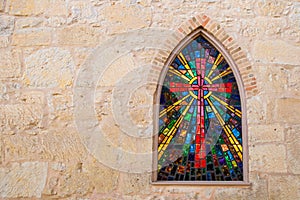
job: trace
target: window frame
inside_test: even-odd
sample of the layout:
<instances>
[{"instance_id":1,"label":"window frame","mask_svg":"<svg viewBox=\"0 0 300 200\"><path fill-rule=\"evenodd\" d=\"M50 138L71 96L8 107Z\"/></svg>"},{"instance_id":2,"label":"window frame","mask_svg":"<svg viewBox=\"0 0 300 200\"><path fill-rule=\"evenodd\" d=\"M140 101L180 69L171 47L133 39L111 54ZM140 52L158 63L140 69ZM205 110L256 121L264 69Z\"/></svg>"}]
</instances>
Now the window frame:
<instances>
[{"instance_id":1,"label":"window frame","mask_svg":"<svg viewBox=\"0 0 300 200\"><path fill-rule=\"evenodd\" d=\"M152 185L192 185L215 186L250 186L249 179L249 168L248 139L248 135L246 102L246 97L243 82L237 66L234 60L226 49L221 42L218 41L213 35L209 33L201 27L193 31L182 40L172 51L167 59L161 72L159 77L157 86L156 91L154 96L153 121L153 138L152 173L151 181ZM242 111L242 125L243 165L243 181L157 181L157 166L158 164L157 155L158 135L159 127L158 123L159 119L159 111L160 97L163 84L166 75L168 71L168 67L174 59L179 52L188 44L194 39L201 35L221 53L231 68L235 77L237 83L240 96L241 105Z\"/></svg>"}]
</instances>

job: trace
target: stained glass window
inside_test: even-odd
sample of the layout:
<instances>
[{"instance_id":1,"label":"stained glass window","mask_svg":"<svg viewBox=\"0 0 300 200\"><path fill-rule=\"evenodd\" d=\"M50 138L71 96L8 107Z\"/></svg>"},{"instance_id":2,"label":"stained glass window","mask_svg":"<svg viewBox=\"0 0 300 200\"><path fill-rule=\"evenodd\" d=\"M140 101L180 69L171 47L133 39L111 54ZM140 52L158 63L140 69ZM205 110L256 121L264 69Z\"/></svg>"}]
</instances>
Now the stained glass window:
<instances>
[{"instance_id":1,"label":"stained glass window","mask_svg":"<svg viewBox=\"0 0 300 200\"><path fill-rule=\"evenodd\" d=\"M162 86L160 98L158 146L158 152L157 181L243 181L242 115L240 95L237 82L232 70L222 54L206 39L200 35L183 47L170 63Z\"/></svg>"}]
</instances>

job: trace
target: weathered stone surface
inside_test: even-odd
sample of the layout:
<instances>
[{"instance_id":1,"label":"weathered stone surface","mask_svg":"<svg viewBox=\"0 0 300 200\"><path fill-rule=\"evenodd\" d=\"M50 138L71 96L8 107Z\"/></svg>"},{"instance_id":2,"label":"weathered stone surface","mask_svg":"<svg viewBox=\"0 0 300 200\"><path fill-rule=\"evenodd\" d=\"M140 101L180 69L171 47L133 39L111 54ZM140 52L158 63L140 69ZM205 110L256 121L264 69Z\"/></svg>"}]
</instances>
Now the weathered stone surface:
<instances>
[{"instance_id":1,"label":"weathered stone surface","mask_svg":"<svg viewBox=\"0 0 300 200\"><path fill-rule=\"evenodd\" d=\"M67 23L67 19L64 17L56 16L52 16L48 18L47 19L45 22L46 26L51 27L60 27L66 24Z\"/></svg>"},{"instance_id":2,"label":"weathered stone surface","mask_svg":"<svg viewBox=\"0 0 300 200\"><path fill-rule=\"evenodd\" d=\"M286 173L287 171L286 154L286 148L284 145L280 144L271 144L267 143L269 144L260 144L252 145L249 149L249 154L250 172L256 171L257 172L265 172L272 173L270 172Z\"/></svg>"},{"instance_id":3,"label":"weathered stone surface","mask_svg":"<svg viewBox=\"0 0 300 200\"><path fill-rule=\"evenodd\" d=\"M133 122L135 124L140 127L145 127L150 123L152 122L152 114L151 112L153 96L147 92L147 85L144 86L140 87L132 92L129 103L130 115Z\"/></svg>"},{"instance_id":4,"label":"weathered stone surface","mask_svg":"<svg viewBox=\"0 0 300 200\"><path fill-rule=\"evenodd\" d=\"M35 160L37 159L45 161L68 162L69 160L78 161L85 156L86 152L77 134L75 129L70 127L59 127L64 125L57 124L52 127L50 126L47 131L41 131L34 135L22 134L10 135L6 135L3 137L3 141L5 153L5 160L10 161Z\"/></svg>"},{"instance_id":5,"label":"weathered stone surface","mask_svg":"<svg viewBox=\"0 0 300 200\"><path fill-rule=\"evenodd\" d=\"M46 46L50 44L51 42L51 30L47 28L31 28L33 29L29 29L19 30L15 32L14 33L12 37L12 45L17 46L21 46L25 47L30 46Z\"/></svg>"},{"instance_id":6,"label":"weathered stone surface","mask_svg":"<svg viewBox=\"0 0 300 200\"><path fill-rule=\"evenodd\" d=\"M106 7L103 11L103 15L104 21L105 19L108 24L115 24L112 26L108 27L111 33L124 32L129 30L147 27L150 25L151 21L151 12L150 7L145 7L138 5L130 5L118 4L114 4L114 5ZM120 15L116 13L118 13L123 13Z\"/></svg>"},{"instance_id":7,"label":"weathered stone surface","mask_svg":"<svg viewBox=\"0 0 300 200\"><path fill-rule=\"evenodd\" d=\"M112 100L112 95L113 87L97 87L95 91L95 109L97 113L98 120L101 121L102 121L103 118L112 116L112 104L111 106Z\"/></svg>"},{"instance_id":8,"label":"weathered stone surface","mask_svg":"<svg viewBox=\"0 0 300 200\"><path fill-rule=\"evenodd\" d=\"M300 174L300 156L299 152L300 142L300 126L298 125L297 125L290 127L290 128L286 133L286 137L285 135L287 146L287 157L288 169L291 173L296 174Z\"/></svg>"},{"instance_id":9,"label":"weathered stone surface","mask_svg":"<svg viewBox=\"0 0 300 200\"><path fill-rule=\"evenodd\" d=\"M261 92L267 94L266 96L269 96L273 95L276 97L284 96L288 86L288 81L290 69L287 67L280 66L274 65L270 65L272 66L261 66L255 67L255 72L259 75L257 79L258 84L261 86Z\"/></svg>"},{"instance_id":10,"label":"weathered stone surface","mask_svg":"<svg viewBox=\"0 0 300 200\"><path fill-rule=\"evenodd\" d=\"M0 103L2 104L9 103L12 99L17 98L19 97L20 93L20 85L18 83L14 82L0 82Z\"/></svg>"},{"instance_id":11,"label":"weathered stone surface","mask_svg":"<svg viewBox=\"0 0 300 200\"><path fill-rule=\"evenodd\" d=\"M259 96L255 96L257 97L253 97L247 101L247 109L248 123L251 124L257 124L264 123L266 119L266 110L265 99Z\"/></svg>"},{"instance_id":12,"label":"weathered stone surface","mask_svg":"<svg viewBox=\"0 0 300 200\"><path fill-rule=\"evenodd\" d=\"M34 91L25 91L20 94L18 98L18 101L23 103L26 104L27 104L44 105L45 101L45 96L44 92L40 91L36 91L32 90Z\"/></svg>"},{"instance_id":13,"label":"weathered stone surface","mask_svg":"<svg viewBox=\"0 0 300 200\"><path fill-rule=\"evenodd\" d=\"M200 190L196 191L191 187L182 185L181 187L162 187L156 188L158 187L152 187L152 194L155 193L159 196L158 197L162 195L162 194L166 195L166 197L174 195L176 196L177 195L183 199L211 199L215 189L210 187L201 186L202 189L203 187L203 190L199 191Z\"/></svg>"},{"instance_id":14,"label":"weathered stone surface","mask_svg":"<svg viewBox=\"0 0 300 200\"><path fill-rule=\"evenodd\" d=\"M280 18L260 17L256 17L254 21L253 19L245 20L241 21L240 23L239 31L243 36L250 37L260 36L260 38L263 38L267 36L273 37L278 36L278 35L283 33L288 25L287 26L287 21Z\"/></svg>"},{"instance_id":15,"label":"weathered stone surface","mask_svg":"<svg viewBox=\"0 0 300 200\"><path fill-rule=\"evenodd\" d=\"M284 122L298 124L300 120L299 109L300 111L300 99L290 98L283 98L281 99L277 99L275 103L276 109L275 113L277 114L274 117L275 121L280 122Z\"/></svg>"},{"instance_id":16,"label":"weathered stone surface","mask_svg":"<svg viewBox=\"0 0 300 200\"><path fill-rule=\"evenodd\" d=\"M0 167L2 165L4 158L4 147L3 143L2 136L0 136L1 141L0 142Z\"/></svg>"},{"instance_id":17,"label":"weathered stone surface","mask_svg":"<svg viewBox=\"0 0 300 200\"><path fill-rule=\"evenodd\" d=\"M250 126L248 130L248 135L250 138L249 142L252 144L255 143L274 142L279 142L284 141L284 127L280 124L271 124L267 125L262 125Z\"/></svg>"},{"instance_id":18,"label":"weathered stone surface","mask_svg":"<svg viewBox=\"0 0 300 200\"><path fill-rule=\"evenodd\" d=\"M66 16L67 12L66 1L62 0L42 0L44 1L36 0L9 0L9 14L16 15L25 15L23 16L32 15L38 15L43 14L47 16L60 15L62 15Z\"/></svg>"},{"instance_id":19,"label":"weathered stone surface","mask_svg":"<svg viewBox=\"0 0 300 200\"><path fill-rule=\"evenodd\" d=\"M65 92L67 93L54 93L47 96L47 98L49 106L49 116L50 120L56 120L61 122L59 123L64 123L62 122L68 123L72 123L73 117L73 102L72 95L69 91L69 93Z\"/></svg>"},{"instance_id":20,"label":"weathered stone surface","mask_svg":"<svg viewBox=\"0 0 300 200\"><path fill-rule=\"evenodd\" d=\"M267 187L267 180L263 177L258 176L260 175L254 174L249 177L250 178L251 186L248 188L218 188L216 189L214 199L218 200L229 199L235 200L246 199L268 199L268 195L266 192L268 188Z\"/></svg>"},{"instance_id":21,"label":"weathered stone surface","mask_svg":"<svg viewBox=\"0 0 300 200\"><path fill-rule=\"evenodd\" d=\"M16 20L16 26L15 24L16 29L33 28L39 27L42 26L43 22L43 19L36 17L32 17L28 18L21 18Z\"/></svg>"},{"instance_id":22,"label":"weathered stone surface","mask_svg":"<svg viewBox=\"0 0 300 200\"><path fill-rule=\"evenodd\" d=\"M284 39L285 40L291 42L291 44L300 46L300 25L299 27L300 19L300 4L299 0L298 2L294 1L296 2L292 2L292 10L289 17L289 28L288 28L284 31L282 36Z\"/></svg>"},{"instance_id":23,"label":"weathered stone surface","mask_svg":"<svg viewBox=\"0 0 300 200\"><path fill-rule=\"evenodd\" d=\"M128 73L136 67L134 63L133 59L130 55L126 55L117 59L116 57L114 61L114 62L104 70L104 72L100 78L99 79L98 85L99 87L108 86L115 86L118 81Z\"/></svg>"},{"instance_id":24,"label":"weathered stone surface","mask_svg":"<svg viewBox=\"0 0 300 200\"><path fill-rule=\"evenodd\" d=\"M9 36L0 36L0 48L8 47L9 41Z\"/></svg>"},{"instance_id":25,"label":"weathered stone surface","mask_svg":"<svg viewBox=\"0 0 300 200\"><path fill-rule=\"evenodd\" d=\"M9 3L9 13L15 15L25 15L38 14L42 13L42 10L35 12L35 6L34 1L36 0L10 0Z\"/></svg>"},{"instance_id":26,"label":"weathered stone surface","mask_svg":"<svg viewBox=\"0 0 300 200\"><path fill-rule=\"evenodd\" d=\"M300 189L299 191L300 185L300 180L299 176L283 175L275 175L269 177L269 184L268 182L269 188L269 199L284 200L286 199L295 200L299 199L300 195Z\"/></svg>"},{"instance_id":27,"label":"weathered stone surface","mask_svg":"<svg viewBox=\"0 0 300 200\"><path fill-rule=\"evenodd\" d=\"M64 45L80 45L81 47L88 46L96 46L100 40L100 36L99 31L95 28L87 26L79 25L75 26L71 26L64 28L59 29L57 32L57 44Z\"/></svg>"},{"instance_id":28,"label":"weathered stone surface","mask_svg":"<svg viewBox=\"0 0 300 200\"><path fill-rule=\"evenodd\" d=\"M44 192L44 194L59 197L66 197L70 196L74 194L83 196L87 194L87 193L91 193L93 189L93 186L90 178L88 173L83 171L83 167L84 167L83 163L79 162L77 163L71 163L65 166L67 167L63 170L58 170L55 172L49 173L51 174L48 180L48 182Z\"/></svg>"},{"instance_id":29,"label":"weathered stone surface","mask_svg":"<svg viewBox=\"0 0 300 200\"><path fill-rule=\"evenodd\" d=\"M20 164L18 163L14 163L9 167L4 168L0 168L0 196L3 198L20 198L33 197L40 198L41 194L46 182L47 170L47 163L41 162L25 162Z\"/></svg>"},{"instance_id":30,"label":"weathered stone surface","mask_svg":"<svg viewBox=\"0 0 300 200\"><path fill-rule=\"evenodd\" d=\"M93 7L90 1L84 1L80 0L82 1L70 1L68 5L70 14L68 17L68 23L74 22L78 22L87 23L95 25L100 26L99 22L97 20L97 12L95 9L95 7Z\"/></svg>"},{"instance_id":31,"label":"weathered stone surface","mask_svg":"<svg viewBox=\"0 0 300 200\"><path fill-rule=\"evenodd\" d=\"M72 53L74 61L75 64L77 69L81 67L86 59L87 59L88 55L90 55L90 53L91 53L93 49L91 48L75 48Z\"/></svg>"},{"instance_id":32,"label":"weathered stone surface","mask_svg":"<svg viewBox=\"0 0 300 200\"><path fill-rule=\"evenodd\" d=\"M21 72L21 65L19 57L19 52L15 50L7 49L0 49L0 78L8 78L19 77Z\"/></svg>"},{"instance_id":33,"label":"weathered stone surface","mask_svg":"<svg viewBox=\"0 0 300 200\"><path fill-rule=\"evenodd\" d=\"M140 192L140 194L149 194L151 193L149 181L150 181L150 175L152 174L134 174L122 173L120 174L120 178L118 181L119 186L118 189L121 194L126 194L124 195L133 194Z\"/></svg>"},{"instance_id":34,"label":"weathered stone surface","mask_svg":"<svg viewBox=\"0 0 300 200\"><path fill-rule=\"evenodd\" d=\"M290 12L291 8L291 4L287 1L281 0L272 1L274 0L258 0L260 1L256 1L256 6L258 14L265 16L280 17L278 16L286 15Z\"/></svg>"},{"instance_id":35,"label":"weathered stone surface","mask_svg":"<svg viewBox=\"0 0 300 200\"><path fill-rule=\"evenodd\" d=\"M81 161L74 163L73 162L65 164L66 163L55 163L51 164L50 175L48 178L47 184L43 193L43 194L48 195L52 195L52 197L67 197L74 194L82 196L92 192L93 190L99 193L108 193L115 189L117 185L118 177L118 172L103 166L93 159L89 159L82 162Z\"/></svg>"},{"instance_id":36,"label":"weathered stone surface","mask_svg":"<svg viewBox=\"0 0 300 200\"><path fill-rule=\"evenodd\" d=\"M3 11L5 7L5 3L4 5L5 1L6 0L0 0L0 11Z\"/></svg>"},{"instance_id":37,"label":"weathered stone surface","mask_svg":"<svg viewBox=\"0 0 300 200\"><path fill-rule=\"evenodd\" d=\"M288 75L288 86L289 96L296 97L296 98L300 96L300 78L299 80L300 68L298 67L293 67L295 68L291 68L290 73Z\"/></svg>"},{"instance_id":38,"label":"weathered stone surface","mask_svg":"<svg viewBox=\"0 0 300 200\"><path fill-rule=\"evenodd\" d=\"M55 88L53 87L66 88L72 85L74 70L74 63L71 56L69 51L59 48L49 48L40 50L25 58L25 74L23 80L26 85L31 88Z\"/></svg>"},{"instance_id":39,"label":"weathered stone surface","mask_svg":"<svg viewBox=\"0 0 300 200\"><path fill-rule=\"evenodd\" d=\"M89 164L87 168L89 175L89 177L93 177L93 179L91 180L94 186L96 192L101 194L102 193L113 193L113 191L117 188L119 180L119 172L116 170L115 170L103 165L102 163L98 163L97 161L93 159Z\"/></svg>"},{"instance_id":40,"label":"weathered stone surface","mask_svg":"<svg viewBox=\"0 0 300 200\"><path fill-rule=\"evenodd\" d=\"M25 131L29 133L33 133L39 129L42 125L41 124L41 120L43 116L43 111L41 105L37 106L38 105L28 105L18 104L16 105L1 105L0 108L0 113L2 113L0 116L0 129L2 134L14 134L16 133Z\"/></svg>"},{"instance_id":41,"label":"weathered stone surface","mask_svg":"<svg viewBox=\"0 0 300 200\"><path fill-rule=\"evenodd\" d=\"M14 25L14 21L15 21L14 17L9 16L5 15L1 15L0 18L0 35L10 35L13 31Z\"/></svg>"},{"instance_id":42,"label":"weathered stone surface","mask_svg":"<svg viewBox=\"0 0 300 200\"><path fill-rule=\"evenodd\" d=\"M259 40L261 41L255 41L253 47L253 55L254 59L255 59L262 62L272 63L289 64L294 65L298 65L300 61L299 55L300 53L300 47L294 46L287 43L281 40L263 40L265 41Z\"/></svg>"}]
</instances>

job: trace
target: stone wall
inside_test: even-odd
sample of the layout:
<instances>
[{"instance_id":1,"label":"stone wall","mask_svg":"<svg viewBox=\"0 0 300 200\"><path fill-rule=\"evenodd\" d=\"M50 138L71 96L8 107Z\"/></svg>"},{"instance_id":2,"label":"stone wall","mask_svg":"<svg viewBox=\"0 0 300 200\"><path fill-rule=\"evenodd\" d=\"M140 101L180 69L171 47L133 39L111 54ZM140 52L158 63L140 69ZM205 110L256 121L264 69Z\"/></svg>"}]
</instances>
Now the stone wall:
<instances>
[{"instance_id":1,"label":"stone wall","mask_svg":"<svg viewBox=\"0 0 300 200\"><path fill-rule=\"evenodd\" d=\"M296 0L104 0L0 0L0 198L7 199L153 199L300 199L300 194L300 124L300 2ZM154 98L158 79L164 63L175 46L190 32L200 26L203 27L220 41L232 56L238 67L244 86L247 110L249 161L249 178L251 186L247 187L235 186L230 187L214 186L159 186L151 184L151 161Z\"/></svg>"}]
</instances>

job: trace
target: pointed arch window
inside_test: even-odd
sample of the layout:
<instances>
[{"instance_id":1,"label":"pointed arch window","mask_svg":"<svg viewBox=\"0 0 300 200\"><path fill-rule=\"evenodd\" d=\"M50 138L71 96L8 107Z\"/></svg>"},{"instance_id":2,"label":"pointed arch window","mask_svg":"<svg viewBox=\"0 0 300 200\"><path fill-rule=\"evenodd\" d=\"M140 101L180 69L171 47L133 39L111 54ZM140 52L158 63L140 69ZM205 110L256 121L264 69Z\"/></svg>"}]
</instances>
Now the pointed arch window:
<instances>
[{"instance_id":1,"label":"pointed arch window","mask_svg":"<svg viewBox=\"0 0 300 200\"><path fill-rule=\"evenodd\" d=\"M157 182L174 182L178 181L197 182L218 182L245 183L247 176L245 170L246 163L244 159L245 152L242 150L245 144L243 110L244 106L241 87L241 82L233 62L225 51L222 51L222 47L208 34L202 30L196 33L177 47L174 54L169 58L166 69L163 73L159 89L158 98L159 103L156 132L157 130L156 145L157 154L154 179Z\"/></svg>"}]
</instances>

